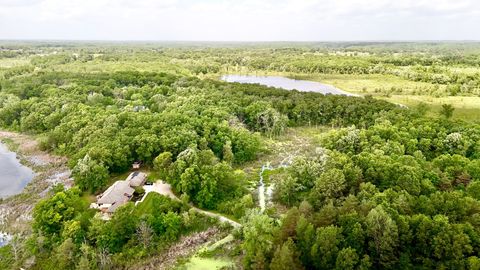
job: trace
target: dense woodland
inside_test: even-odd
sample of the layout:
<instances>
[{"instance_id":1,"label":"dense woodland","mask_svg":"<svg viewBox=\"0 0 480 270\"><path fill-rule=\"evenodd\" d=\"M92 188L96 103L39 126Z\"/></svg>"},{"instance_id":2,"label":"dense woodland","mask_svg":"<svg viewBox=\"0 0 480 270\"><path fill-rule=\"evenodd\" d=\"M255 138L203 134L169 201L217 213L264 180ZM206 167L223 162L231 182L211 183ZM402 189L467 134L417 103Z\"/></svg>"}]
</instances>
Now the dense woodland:
<instances>
[{"instance_id":1,"label":"dense woodland","mask_svg":"<svg viewBox=\"0 0 480 270\"><path fill-rule=\"evenodd\" d=\"M443 115L433 117L426 115L428 107L407 108L370 97L350 97L280 90L263 86L221 82L212 75L243 69L284 72L358 74L387 74L445 86L443 95L478 95L480 90L480 74L469 69L480 64L480 47L475 44L373 44L309 44L290 46L282 44L246 44L241 47L219 44L200 47L179 44L155 45L24 44L6 43L0 47L0 59L5 62L29 58L28 64L2 67L0 71L0 124L3 128L37 136L42 148L68 158L76 186L66 190L60 185L35 206L31 233L24 242L21 252L14 252L11 244L0 249L0 268L19 267L34 256L33 269L95 269L128 268L139 261L159 254L182 236L218 225L217 221L189 210L190 204L234 217L243 225L233 233L241 243L229 256L238 257L244 269L335 269L480 269L480 126L476 123L451 120L452 108L444 105ZM330 127L312 154L295 157L291 166L274 171L274 206L259 213L249 188L254 175L243 168L269 150L263 143L266 139L274 140L288 129L313 126ZM110 176L128 171L133 161L141 161L156 175L170 183L183 201L175 201L159 195L152 197L148 204L137 207L130 203L118 210L109 222L95 218L84 195L101 193L111 183Z\"/></svg>"}]
</instances>

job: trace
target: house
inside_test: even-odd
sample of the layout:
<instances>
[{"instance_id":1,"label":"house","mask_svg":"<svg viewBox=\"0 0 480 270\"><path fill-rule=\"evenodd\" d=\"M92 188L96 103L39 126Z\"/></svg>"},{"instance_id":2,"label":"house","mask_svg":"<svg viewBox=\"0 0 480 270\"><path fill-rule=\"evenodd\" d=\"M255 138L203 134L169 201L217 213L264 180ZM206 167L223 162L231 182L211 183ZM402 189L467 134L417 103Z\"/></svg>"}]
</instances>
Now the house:
<instances>
[{"instance_id":1,"label":"house","mask_svg":"<svg viewBox=\"0 0 480 270\"><path fill-rule=\"evenodd\" d=\"M146 180L146 174L142 172L133 172L128 176L126 180L121 181L117 181L111 186L101 195L97 197L97 202L90 205L91 208L98 209L104 213L113 213L119 207L127 203L132 197L135 191L134 187L139 187L144 185Z\"/></svg>"},{"instance_id":2,"label":"house","mask_svg":"<svg viewBox=\"0 0 480 270\"><path fill-rule=\"evenodd\" d=\"M124 180L126 181L117 181L111 186L98 198L97 203L98 207L102 212L113 213L119 206L123 205L128 202L134 193L134 189L130 185L130 181Z\"/></svg>"},{"instance_id":3,"label":"house","mask_svg":"<svg viewBox=\"0 0 480 270\"><path fill-rule=\"evenodd\" d=\"M133 172L127 177L126 181L128 181L131 187L136 187L143 186L145 182L146 178L146 174L142 172Z\"/></svg>"}]
</instances>

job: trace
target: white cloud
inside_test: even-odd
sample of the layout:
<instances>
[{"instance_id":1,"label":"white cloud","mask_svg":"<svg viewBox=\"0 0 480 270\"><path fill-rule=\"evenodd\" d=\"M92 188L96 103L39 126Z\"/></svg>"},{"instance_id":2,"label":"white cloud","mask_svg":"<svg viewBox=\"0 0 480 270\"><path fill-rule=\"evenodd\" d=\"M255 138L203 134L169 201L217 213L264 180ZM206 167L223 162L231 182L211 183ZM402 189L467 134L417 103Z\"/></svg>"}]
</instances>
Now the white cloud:
<instances>
[{"instance_id":1,"label":"white cloud","mask_svg":"<svg viewBox=\"0 0 480 270\"><path fill-rule=\"evenodd\" d=\"M79 39L124 39L147 40L318 40L425 39L480 39L480 33L477 29L480 24L480 3L475 0L300 0L131 0L0 0L0 39L32 38Z\"/></svg>"}]
</instances>

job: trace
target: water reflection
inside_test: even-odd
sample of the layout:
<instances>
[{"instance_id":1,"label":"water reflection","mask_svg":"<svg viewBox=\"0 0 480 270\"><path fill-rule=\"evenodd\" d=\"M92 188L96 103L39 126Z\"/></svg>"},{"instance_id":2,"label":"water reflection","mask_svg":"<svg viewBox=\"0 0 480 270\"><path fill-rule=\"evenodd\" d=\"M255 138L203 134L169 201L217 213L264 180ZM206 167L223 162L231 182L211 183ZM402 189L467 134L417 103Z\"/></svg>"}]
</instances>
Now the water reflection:
<instances>
[{"instance_id":1,"label":"water reflection","mask_svg":"<svg viewBox=\"0 0 480 270\"><path fill-rule=\"evenodd\" d=\"M297 80L279 76L265 76L243 75L224 75L221 79L228 82L249 83L255 83L272 87L280 88L288 90L296 90L304 92L315 92L325 94L345 95L350 96L359 96L339 89L331 85L324 84L317 82L302 80Z\"/></svg>"},{"instance_id":2,"label":"water reflection","mask_svg":"<svg viewBox=\"0 0 480 270\"><path fill-rule=\"evenodd\" d=\"M16 157L16 154L8 150L5 145L0 143L0 198L5 198L22 192L23 188L31 181L34 175L33 171L29 168L22 165Z\"/></svg>"}]
</instances>

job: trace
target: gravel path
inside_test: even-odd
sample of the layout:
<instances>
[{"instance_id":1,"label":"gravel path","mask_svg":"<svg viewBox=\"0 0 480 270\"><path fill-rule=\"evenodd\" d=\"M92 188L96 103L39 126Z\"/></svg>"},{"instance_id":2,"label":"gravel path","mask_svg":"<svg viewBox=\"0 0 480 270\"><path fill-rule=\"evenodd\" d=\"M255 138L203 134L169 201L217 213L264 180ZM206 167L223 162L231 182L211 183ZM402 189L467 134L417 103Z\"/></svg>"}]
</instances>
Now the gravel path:
<instances>
[{"instance_id":1,"label":"gravel path","mask_svg":"<svg viewBox=\"0 0 480 270\"><path fill-rule=\"evenodd\" d=\"M169 197L173 199L180 200L173 192L170 184L164 182L160 180L151 185L152 186L144 186L146 193L142 200L143 202L143 200L149 192L156 192L162 195ZM232 226L236 228L241 226L241 224L233 220L219 214L201 209L196 207L192 205L190 205L196 212L212 217L216 218L220 221L224 223L228 223Z\"/></svg>"}]
</instances>

